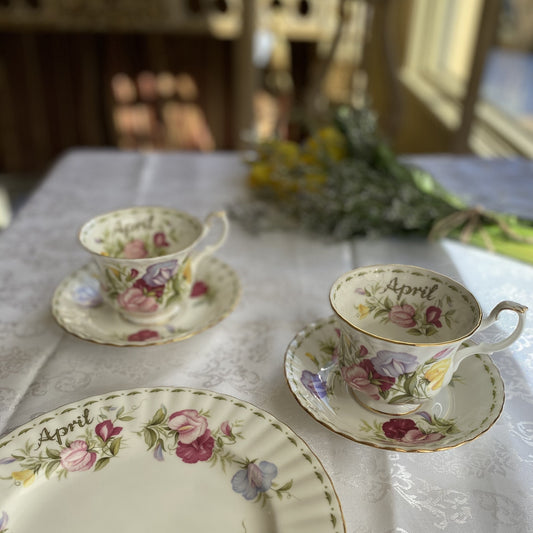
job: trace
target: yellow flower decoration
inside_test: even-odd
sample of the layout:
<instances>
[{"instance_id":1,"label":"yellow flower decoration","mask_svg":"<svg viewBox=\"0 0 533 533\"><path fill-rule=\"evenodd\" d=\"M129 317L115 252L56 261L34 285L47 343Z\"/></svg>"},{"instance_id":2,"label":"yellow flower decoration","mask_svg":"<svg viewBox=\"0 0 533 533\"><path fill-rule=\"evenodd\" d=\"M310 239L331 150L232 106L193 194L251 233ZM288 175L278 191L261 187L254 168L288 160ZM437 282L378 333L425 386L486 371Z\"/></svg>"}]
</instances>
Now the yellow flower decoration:
<instances>
[{"instance_id":1,"label":"yellow flower decoration","mask_svg":"<svg viewBox=\"0 0 533 533\"><path fill-rule=\"evenodd\" d=\"M276 144L276 157L282 165L290 169L299 163L300 149L299 145L297 143L290 141L283 141Z\"/></svg>"},{"instance_id":2,"label":"yellow flower decoration","mask_svg":"<svg viewBox=\"0 0 533 533\"><path fill-rule=\"evenodd\" d=\"M320 366L318 361L314 355L308 352L306 352L305 355L318 366Z\"/></svg>"},{"instance_id":3,"label":"yellow flower decoration","mask_svg":"<svg viewBox=\"0 0 533 533\"><path fill-rule=\"evenodd\" d=\"M346 139L342 133L337 129L331 126L329 126L322 129L318 132L318 135L323 144L327 154L334 160L338 161L346 157L347 153Z\"/></svg>"},{"instance_id":4,"label":"yellow flower decoration","mask_svg":"<svg viewBox=\"0 0 533 533\"><path fill-rule=\"evenodd\" d=\"M188 259L183 271L183 276L185 280L189 283L193 282L192 281L192 272L191 263L190 259Z\"/></svg>"},{"instance_id":5,"label":"yellow flower decoration","mask_svg":"<svg viewBox=\"0 0 533 533\"><path fill-rule=\"evenodd\" d=\"M310 173L305 175L305 186L307 190L317 192L323 186L327 179L326 175L322 173Z\"/></svg>"},{"instance_id":6,"label":"yellow flower decoration","mask_svg":"<svg viewBox=\"0 0 533 533\"><path fill-rule=\"evenodd\" d=\"M429 386L432 390L436 390L442 387L443 381L446 374L449 368L452 360L448 358L443 360L432 365L429 369L424 375L430 382Z\"/></svg>"},{"instance_id":7,"label":"yellow flower decoration","mask_svg":"<svg viewBox=\"0 0 533 533\"><path fill-rule=\"evenodd\" d=\"M15 481L22 482L24 487L30 486L35 480L35 473L31 470L24 470L22 471L18 471L12 472L11 476Z\"/></svg>"},{"instance_id":8,"label":"yellow flower decoration","mask_svg":"<svg viewBox=\"0 0 533 533\"><path fill-rule=\"evenodd\" d=\"M368 307L362 304L359 304L357 307L359 314L359 318L363 319L364 318L368 315L370 310L369 309Z\"/></svg>"},{"instance_id":9,"label":"yellow flower decoration","mask_svg":"<svg viewBox=\"0 0 533 533\"><path fill-rule=\"evenodd\" d=\"M272 168L269 162L259 161L251 165L250 173L248 177L248 181L251 187L261 187L267 185L270 181L272 172Z\"/></svg>"}]
</instances>

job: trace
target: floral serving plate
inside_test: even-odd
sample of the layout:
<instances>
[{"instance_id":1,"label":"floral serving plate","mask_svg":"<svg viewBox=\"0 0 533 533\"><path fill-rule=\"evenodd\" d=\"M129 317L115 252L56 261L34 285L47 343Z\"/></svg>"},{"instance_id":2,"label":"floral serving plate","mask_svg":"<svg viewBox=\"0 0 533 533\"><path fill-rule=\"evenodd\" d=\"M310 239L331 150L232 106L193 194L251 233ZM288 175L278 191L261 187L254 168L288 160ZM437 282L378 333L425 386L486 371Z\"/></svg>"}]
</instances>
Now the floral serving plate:
<instances>
[{"instance_id":1,"label":"floral serving plate","mask_svg":"<svg viewBox=\"0 0 533 533\"><path fill-rule=\"evenodd\" d=\"M157 388L120 391L90 398L68 405L32 421L0 439L0 530L21 533L120 531L139 533L149 531L166 532L273 533L342 533L345 528L339 501L329 478L318 459L298 436L269 413L238 399L211 391L185 388Z\"/></svg>"},{"instance_id":2,"label":"floral serving plate","mask_svg":"<svg viewBox=\"0 0 533 533\"><path fill-rule=\"evenodd\" d=\"M206 258L199 266L197 280L191 290L186 307L180 314L164 325L150 326L141 326L128 322L103 302L99 289L96 265L92 262L79 269L62 281L55 291L52 301L52 313L58 323L68 332L83 339L98 343L119 346L142 346L168 343L183 340L199 333L217 324L233 311L240 297L240 284L236 273L226 264L212 256Z\"/></svg>"},{"instance_id":3,"label":"floral serving plate","mask_svg":"<svg viewBox=\"0 0 533 533\"><path fill-rule=\"evenodd\" d=\"M504 402L504 386L500 374L488 355L472 355L461 363L450 384L435 397L424 402L416 412L405 416L384 415L370 411L358 403L341 378L337 363L339 336L335 316L310 324L295 336L288 347L285 358L285 375L292 393L303 408L319 422L333 431L362 444L390 450L408 452L425 452L438 451L456 447L476 438L489 429L500 416Z\"/></svg>"}]
</instances>

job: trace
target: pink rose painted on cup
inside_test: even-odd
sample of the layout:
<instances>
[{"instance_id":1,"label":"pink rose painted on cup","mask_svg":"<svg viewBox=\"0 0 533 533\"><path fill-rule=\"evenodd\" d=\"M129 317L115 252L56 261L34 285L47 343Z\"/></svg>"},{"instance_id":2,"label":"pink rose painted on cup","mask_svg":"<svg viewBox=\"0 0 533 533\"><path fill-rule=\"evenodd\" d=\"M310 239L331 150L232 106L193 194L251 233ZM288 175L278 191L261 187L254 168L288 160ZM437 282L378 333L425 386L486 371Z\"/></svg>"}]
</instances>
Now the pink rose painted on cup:
<instances>
[{"instance_id":1,"label":"pink rose painted on cup","mask_svg":"<svg viewBox=\"0 0 533 533\"><path fill-rule=\"evenodd\" d=\"M148 255L145 245L143 241L139 239L136 239L126 244L123 250L122 254L124 258L131 259L135 259L147 257Z\"/></svg>"},{"instance_id":2,"label":"pink rose painted on cup","mask_svg":"<svg viewBox=\"0 0 533 533\"><path fill-rule=\"evenodd\" d=\"M154 312L158 309L158 305L156 301L153 297L145 295L142 289L135 287L130 287L117 297L117 301L120 306L126 310L132 312L140 312L147 313Z\"/></svg>"},{"instance_id":3,"label":"pink rose painted on cup","mask_svg":"<svg viewBox=\"0 0 533 533\"><path fill-rule=\"evenodd\" d=\"M91 469L97 458L97 453L88 450L87 442L83 440L77 440L72 442L69 446L61 450L60 455L60 462L63 468L69 472L84 471Z\"/></svg>"},{"instance_id":4,"label":"pink rose painted on cup","mask_svg":"<svg viewBox=\"0 0 533 533\"><path fill-rule=\"evenodd\" d=\"M179 433L179 441L185 444L189 444L204 434L208 429L207 419L198 413L198 411L191 409L181 410L170 415L168 423L169 428Z\"/></svg>"},{"instance_id":5,"label":"pink rose painted on cup","mask_svg":"<svg viewBox=\"0 0 533 533\"><path fill-rule=\"evenodd\" d=\"M122 431L123 427L115 427L110 420L106 420L96 425L95 429L95 433L105 442L111 438L118 435Z\"/></svg>"},{"instance_id":6,"label":"pink rose painted on cup","mask_svg":"<svg viewBox=\"0 0 533 533\"><path fill-rule=\"evenodd\" d=\"M169 243L167 242L166 237L164 232L158 232L154 234L153 239L154 245L157 247L168 247Z\"/></svg>"},{"instance_id":7,"label":"pink rose painted on cup","mask_svg":"<svg viewBox=\"0 0 533 533\"><path fill-rule=\"evenodd\" d=\"M441 309L435 306L430 306L426 311L426 322L429 324L433 324L435 327L440 328L442 327L442 322L441 324L440 318L442 311Z\"/></svg>"},{"instance_id":8,"label":"pink rose painted on cup","mask_svg":"<svg viewBox=\"0 0 533 533\"><path fill-rule=\"evenodd\" d=\"M159 286L152 286L148 285L144 279L138 279L133 285L134 288L141 289L145 296L152 296L156 298L161 298L163 294L165 289L165 285Z\"/></svg>"},{"instance_id":9,"label":"pink rose painted on cup","mask_svg":"<svg viewBox=\"0 0 533 533\"><path fill-rule=\"evenodd\" d=\"M341 374L346 383L353 388L366 394L375 400L379 400L381 391L389 390L395 382L394 378L381 375L376 370L370 360L362 360L357 364L347 367L341 368Z\"/></svg>"},{"instance_id":10,"label":"pink rose painted on cup","mask_svg":"<svg viewBox=\"0 0 533 533\"><path fill-rule=\"evenodd\" d=\"M405 304L400 306L393 306L389 313L389 319L394 323L399 326L404 328L408 328L416 326L416 321L414 320L415 310L411 305Z\"/></svg>"}]
</instances>

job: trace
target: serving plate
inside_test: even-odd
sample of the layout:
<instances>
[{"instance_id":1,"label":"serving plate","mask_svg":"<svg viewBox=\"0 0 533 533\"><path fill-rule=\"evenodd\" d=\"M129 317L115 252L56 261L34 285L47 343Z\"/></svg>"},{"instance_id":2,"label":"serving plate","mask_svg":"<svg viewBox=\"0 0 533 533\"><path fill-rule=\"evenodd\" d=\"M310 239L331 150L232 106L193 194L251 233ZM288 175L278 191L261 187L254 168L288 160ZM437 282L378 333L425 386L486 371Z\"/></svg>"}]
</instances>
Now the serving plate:
<instances>
[{"instance_id":1,"label":"serving plate","mask_svg":"<svg viewBox=\"0 0 533 533\"><path fill-rule=\"evenodd\" d=\"M330 479L319 460L301 439L272 415L248 403L229 396L206 390L167 387L162 388L126 390L89 398L63 407L36 419L0 439L0 531L54 533L107 531L204 533L210 531L221 533L345 533L341 508Z\"/></svg>"}]
</instances>

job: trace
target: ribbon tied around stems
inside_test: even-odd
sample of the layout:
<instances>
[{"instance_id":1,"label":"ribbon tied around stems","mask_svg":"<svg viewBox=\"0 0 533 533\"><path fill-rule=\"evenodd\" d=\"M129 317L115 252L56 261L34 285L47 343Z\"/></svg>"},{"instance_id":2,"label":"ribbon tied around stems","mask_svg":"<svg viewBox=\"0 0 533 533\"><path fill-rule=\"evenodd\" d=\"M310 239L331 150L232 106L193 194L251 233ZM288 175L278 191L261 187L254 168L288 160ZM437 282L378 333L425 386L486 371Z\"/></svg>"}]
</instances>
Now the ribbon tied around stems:
<instances>
[{"instance_id":1,"label":"ribbon tied around stems","mask_svg":"<svg viewBox=\"0 0 533 533\"><path fill-rule=\"evenodd\" d=\"M434 240L447 236L456 230L460 230L459 235L459 240L464 243L470 243L474 234L477 233L482 240L486 248L492 252L497 251L494 243L485 226L496 225L508 239L521 243L533 245L533 238L518 233L509 225L504 216L488 211L481 206L475 206L470 208L459 210L437 221L431 229L428 235L429 239Z\"/></svg>"}]
</instances>

